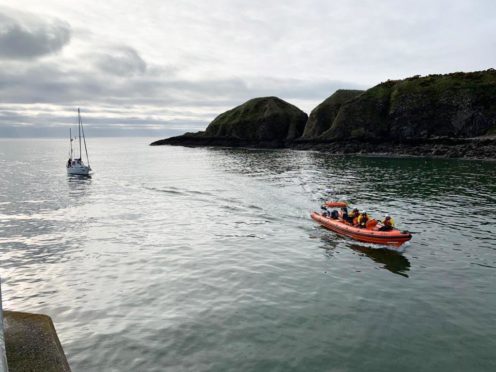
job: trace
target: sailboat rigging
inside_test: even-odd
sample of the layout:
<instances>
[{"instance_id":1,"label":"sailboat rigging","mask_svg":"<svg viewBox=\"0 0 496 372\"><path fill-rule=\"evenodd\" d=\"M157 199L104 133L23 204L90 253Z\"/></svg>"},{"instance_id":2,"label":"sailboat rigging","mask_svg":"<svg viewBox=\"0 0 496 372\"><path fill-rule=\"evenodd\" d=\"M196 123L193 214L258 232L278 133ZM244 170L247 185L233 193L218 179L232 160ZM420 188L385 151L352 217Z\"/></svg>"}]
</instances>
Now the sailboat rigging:
<instances>
[{"instance_id":1,"label":"sailboat rigging","mask_svg":"<svg viewBox=\"0 0 496 372\"><path fill-rule=\"evenodd\" d=\"M79 137L78 135L79 147L79 157L75 157L73 146L73 142L75 138L72 137L72 131L70 128L70 151L69 158L66 165L68 175L79 175L88 176L92 170L90 166L89 158L87 148L83 125L79 107L78 109L78 129ZM83 162L82 151L82 143L84 143L87 165Z\"/></svg>"}]
</instances>

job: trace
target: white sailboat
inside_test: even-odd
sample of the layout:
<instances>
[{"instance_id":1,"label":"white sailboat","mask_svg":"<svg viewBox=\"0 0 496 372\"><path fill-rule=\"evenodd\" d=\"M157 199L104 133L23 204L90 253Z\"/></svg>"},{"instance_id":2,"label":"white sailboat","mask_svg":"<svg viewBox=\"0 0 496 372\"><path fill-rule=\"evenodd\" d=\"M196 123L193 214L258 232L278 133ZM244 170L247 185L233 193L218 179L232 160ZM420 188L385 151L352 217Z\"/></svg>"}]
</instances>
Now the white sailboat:
<instances>
[{"instance_id":1,"label":"white sailboat","mask_svg":"<svg viewBox=\"0 0 496 372\"><path fill-rule=\"evenodd\" d=\"M73 141L77 138L72 138L72 132L70 129L70 156L67 162L66 166L68 175L76 175L89 176L92 170L90 166L87 148L85 137L84 130L81 118L80 110L78 107L78 128L79 134L78 138L79 142L79 152L77 158L75 152L73 149ZM82 154L82 142L84 144L85 151L86 155L87 165L83 162Z\"/></svg>"}]
</instances>

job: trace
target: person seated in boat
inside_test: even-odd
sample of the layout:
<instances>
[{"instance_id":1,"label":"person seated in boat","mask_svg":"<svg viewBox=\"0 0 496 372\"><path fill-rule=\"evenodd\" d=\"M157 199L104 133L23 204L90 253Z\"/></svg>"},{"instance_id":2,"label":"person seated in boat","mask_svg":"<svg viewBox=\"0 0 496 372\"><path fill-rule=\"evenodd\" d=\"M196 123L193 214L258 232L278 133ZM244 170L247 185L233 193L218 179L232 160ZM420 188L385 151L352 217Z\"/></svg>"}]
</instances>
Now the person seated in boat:
<instances>
[{"instance_id":1,"label":"person seated in boat","mask_svg":"<svg viewBox=\"0 0 496 372\"><path fill-rule=\"evenodd\" d=\"M349 217L347 207L341 207L340 212L340 216L344 221L348 221Z\"/></svg>"},{"instance_id":2,"label":"person seated in boat","mask_svg":"<svg viewBox=\"0 0 496 372\"><path fill-rule=\"evenodd\" d=\"M320 214L324 217L328 217L329 215L329 213L327 207L324 205L322 205L321 207L322 213Z\"/></svg>"},{"instance_id":3,"label":"person seated in boat","mask_svg":"<svg viewBox=\"0 0 496 372\"><path fill-rule=\"evenodd\" d=\"M358 218L357 223L358 221L358 226L361 228L365 228L369 219L368 215L366 211L362 211L362 212Z\"/></svg>"},{"instance_id":4,"label":"person seated in boat","mask_svg":"<svg viewBox=\"0 0 496 372\"><path fill-rule=\"evenodd\" d=\"M336 210L332 210L332 212L330 214L330 218L334 219L338 219L339 215L338 211Z\"/></svg>"},{"instance_id":5,"label":"person seated in boat","mask_svg":"<svg viewBox=\"0 0 496 372\"><path fill-rule=\"evenodd\" d=\"M382 225L384 225L379 228L379 231L390 231L394 229L394 219L390 216L388 214L382 222Z\"/></svg>"},{"instance_id":6,"label":"person seated in boat","mask_svg":"<svg viewBox=\"0 0 496 372\"><path fill-rule=\"evenodd\" d=\"M356 225L358 224L359 210L356 208L354 208L350 214L348 216L347 222L352 223L350 224Z\"/></svg>"}]
</instances>

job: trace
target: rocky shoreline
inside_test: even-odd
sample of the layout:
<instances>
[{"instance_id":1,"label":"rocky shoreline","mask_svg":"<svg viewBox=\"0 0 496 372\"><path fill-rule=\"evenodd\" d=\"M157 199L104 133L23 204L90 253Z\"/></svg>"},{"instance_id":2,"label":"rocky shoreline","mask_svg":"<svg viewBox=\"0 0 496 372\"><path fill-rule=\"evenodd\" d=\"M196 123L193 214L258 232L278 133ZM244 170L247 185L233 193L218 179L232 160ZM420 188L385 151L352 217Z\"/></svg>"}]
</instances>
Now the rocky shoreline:
<instances>
[{"instance_id":1,"label":"rocky shoreline","mask_svg":"<svg viewBox=\"0 0 496 372\"><path fill-rule=\"evenodd\" d=\"M246 148L279 149L288 148L296 150L305 150L320 151L338 155L363 155L400 156L471 159L478 160L496 160L496 138L488 137L465 139L452 138L434 139L419 141L406 141L401 143L387 142L336 141L332 142L325 141L319 142L302 140L287 144L278 141L270 142L254 142L238 139L206 137L182 136L179 138L175 137L165 140L156 141L152 145L159 145L163 144L190 147L231 147Z\"/></svg>"},{"instance_id":2,"label":"rocky shoreline","mask_svg":"<svg viewBox=\"0 0 496 372\"><path fill-rule=\"evenodd\" d=\"M348 155L355 154L368 155L399 156L428 157L441 158L485 160L496 160L496 139L492 138L474 138L472 139L443 139L424 141L415 141L399 143L383 142L359 142L355 141L345 142L319 143L299 143L295 144L290 148L301 150L312 150L328 152L334 154Z\"/></svg>"}]
</instances>

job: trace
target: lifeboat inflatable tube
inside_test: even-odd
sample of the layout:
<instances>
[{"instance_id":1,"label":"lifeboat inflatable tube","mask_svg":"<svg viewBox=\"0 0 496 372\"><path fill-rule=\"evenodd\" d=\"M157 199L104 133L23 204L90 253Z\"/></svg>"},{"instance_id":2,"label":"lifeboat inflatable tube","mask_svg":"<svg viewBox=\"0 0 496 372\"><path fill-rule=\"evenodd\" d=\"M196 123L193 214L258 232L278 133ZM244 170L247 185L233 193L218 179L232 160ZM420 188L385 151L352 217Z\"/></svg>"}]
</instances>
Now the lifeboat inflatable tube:
<instances>
[{"instance_id":1,"label":"lifeboat inflatable tube","mask_svg":"<svg viewBox=\"0 0 496 372\"><path fill-rule=\"evenodd\" d=\"M347 207L347 203L345 202L335 202L329 201L325 203L325 206L330 207L335 207L339 208L343 207Z\"/></svg>"},{"instance_id":2,"label":"lifeboat inflatable tube","mask_svg":"<svg viewBox=\"0 0 496 372\"><path fill-rule=\"evenodd\" d=\"M389 231L379 231L378 226L375 226L367 228L360 228L349 224L340 219L333 219L323 216L316 212L312 212L311 218L327 229L359 241L378 244L399 246L408 241L413 237L409 232L402 232L396 229Z\"/></svg>"}]
</instances>

